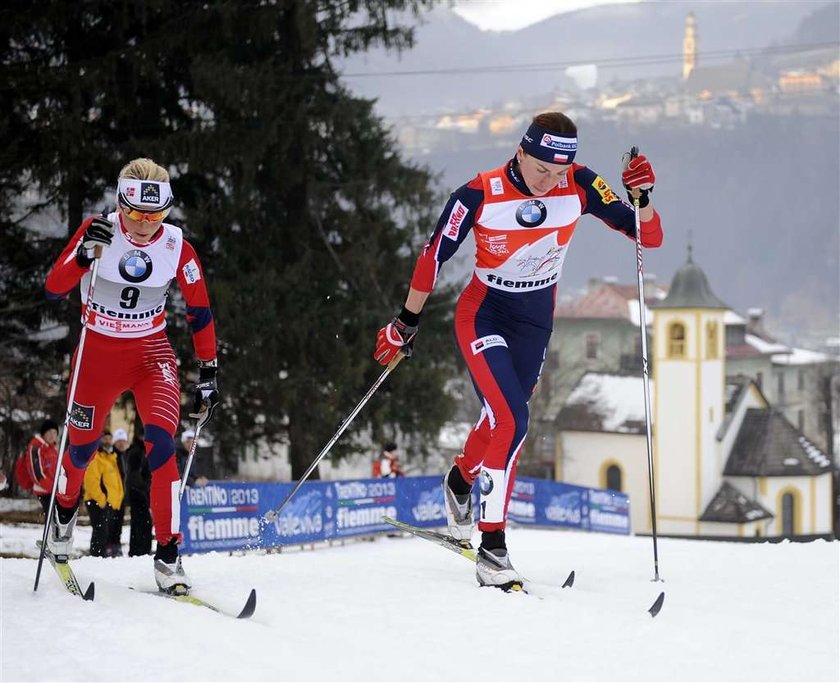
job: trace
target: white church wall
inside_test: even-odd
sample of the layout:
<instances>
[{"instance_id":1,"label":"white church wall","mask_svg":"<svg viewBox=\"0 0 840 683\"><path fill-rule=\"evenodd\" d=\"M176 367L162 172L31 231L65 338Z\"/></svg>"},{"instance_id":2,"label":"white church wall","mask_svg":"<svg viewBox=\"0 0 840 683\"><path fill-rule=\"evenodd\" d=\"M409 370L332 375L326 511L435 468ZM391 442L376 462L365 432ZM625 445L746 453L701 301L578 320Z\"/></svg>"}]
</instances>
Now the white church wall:
<instances>
[{"instance_id":1,"label":"white church wall","mask_svg":"<svg viewBox=\"0 0 840 683\"><path fill-rule=\"evenodd\" d=\"M658 493L658 516L660 520L670 519L679 520L697 518L697 473L700 463L698 421L683 416L697 416L699 398L698 393L694 388L696 384L696 364L691 361L674 361L660 362L657 368L655 422L655 450Z\"/></svg>"},{"instance_id":2,"label":"white church wall","mask_svg":"<svg viewBox=\"0 0 840 683\"><path fill-rule=\"evenodd\" d=\"M649 533L651 529L649 506L647 448L646 435L573 431L559 432L560 450L556 470L559 480L575 485L606 488L605 473L610 464L616 464L622 471L622 492L630 495L631 529L632 533Z\"/></svg>"},{"instance_id":3,"label":"white church wall","mask_svg":"<svg viewBox=\"0 0 840 683\"><path fill-rule=\"evenodd\" d=\"M771 535L767 530L769 523L767 519L758 521L740 524L705 522L700 522L698 534L702 536L719 537L748 538L755 537L764 537Z\"/></svg>"},{"instance_id":4,"label":"white church wall","mask_svg":"<svg viewBox=\"0 0 840 683\"><path fill-rule=\"evenodd\" d=\"M725 378L722 360L705 362L700 365L700 384L701 406L697 417L701 441L699 503L697 514L699 516L718 491L722 480L722 469L717 465L720 459L718 442L716 436L723 418L723 412L725 392ZM705 322L700 328L705 329Z\"/></svg>"},{"instance_id":5,"label":"white church wall","mask_svg":"<svg viewBox=\"0 0 840 683\"><path fill-rule=\"evenodd\" d=\"M795 502L794 525L795 532L799 534L826 534L832 532L831 473L827 473L814 477L768 477L760 479L758 487L759 494L758 501L775 516L768 535L779 536L783 533L782 519L783 507L782 500L786 493L792 494Z\"/></svg>"}]
</instances>

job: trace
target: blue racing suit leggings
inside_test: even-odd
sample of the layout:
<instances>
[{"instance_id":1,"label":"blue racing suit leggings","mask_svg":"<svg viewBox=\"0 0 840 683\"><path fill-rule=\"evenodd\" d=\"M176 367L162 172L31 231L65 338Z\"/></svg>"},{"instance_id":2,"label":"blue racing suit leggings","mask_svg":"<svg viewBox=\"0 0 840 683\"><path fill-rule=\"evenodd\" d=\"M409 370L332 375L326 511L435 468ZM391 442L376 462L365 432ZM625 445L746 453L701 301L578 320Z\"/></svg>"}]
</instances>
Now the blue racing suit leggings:
<instances>
[{"instance_id":1,"label":"blue racing suit leggings","mask_svg":"<svg viewBox=\"0 0 840 683\"><path fill-rule=\"evenodd\" d=\"M460 350L468 367L482 408L480 416L455 463L465 480L471 483L479 478L480 496L479 529L484 532L505 529L508 506L515 479L516 464L527 434L529 415L528 403L540 376L552 328L556 285L534 291L512 292L491 288L474 277L459 298L455 313L455 331Z\"/></svg>"}]
</instances>

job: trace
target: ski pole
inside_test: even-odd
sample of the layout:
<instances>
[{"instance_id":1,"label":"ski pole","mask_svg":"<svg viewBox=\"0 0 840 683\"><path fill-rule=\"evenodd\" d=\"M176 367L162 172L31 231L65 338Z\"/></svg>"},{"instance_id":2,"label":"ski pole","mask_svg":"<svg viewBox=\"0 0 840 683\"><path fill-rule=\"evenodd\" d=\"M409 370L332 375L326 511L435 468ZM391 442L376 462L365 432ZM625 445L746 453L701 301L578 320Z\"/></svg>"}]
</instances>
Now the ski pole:
<instances>
[{"instance_id":1,"label":"ski pole","mask_svg":"<svg viewBox=\"0 0 840 683\"><path fill-rule=\"evenodd\" d=\"M69 423L76 390L79 373L82 361L87 329L86 315L82 314L82 327L80 335L67 403L64 422L58 452L58 459L43 532L33 591L37 591L47 544L47 538L53 515L58 513L54 510L59 479L65 475L62 462L69 429ZM94 294L100 259L102 252L102 246L95 246L94 260L85 303L89 305Z\"/></svg>"},{"instance_id":2,"label":"ski pole","mask_svg":"<svg viewBox=\"0 0 840 683\"><path fill-rule=\"evenodd\" d=\"M643 381L645 409L645 421L646 429L651 517L655 575L653 581L661 581L659 575L656 522L654 465L651 432L651 412L646 327L642 248L640 234L641 227L639 199L641 192L639 188L632 188L631 192L633 199L635 222L635 234L640 325ZM625 164L638 156L638 148L633 146L629 153L625 153L623 160Z\"/></svg>"},{"instance_id":3,"label":"ski pole","mask_svg":"<svg viewBox=\"0 0 840 683\"><path fill-rule=\"evenodd\" d=\"M189 416L197 418L197 422L194 437L189 452L188 457L181 480L178 497L179 501L182 499L191 466L196 450L201 430L204 424L203 415L206 411L206 407L197 414L192 414Z\"/></svg>"},{"instance_id":4,"label":"ski pole","mask_svg":"<svg viewBox=\"0 0 840 683\"><path fill-rule=\"evenodd\" d=\"M262 519L263 523L274 521L282 510L333 446L340 436L362 408L378 389L387 377L396 367L403 358L404 354L398 353L352 411L341 424L338 430L315 459L291 491L276 508L266 513Z\"/></svg>"}]
</instances>

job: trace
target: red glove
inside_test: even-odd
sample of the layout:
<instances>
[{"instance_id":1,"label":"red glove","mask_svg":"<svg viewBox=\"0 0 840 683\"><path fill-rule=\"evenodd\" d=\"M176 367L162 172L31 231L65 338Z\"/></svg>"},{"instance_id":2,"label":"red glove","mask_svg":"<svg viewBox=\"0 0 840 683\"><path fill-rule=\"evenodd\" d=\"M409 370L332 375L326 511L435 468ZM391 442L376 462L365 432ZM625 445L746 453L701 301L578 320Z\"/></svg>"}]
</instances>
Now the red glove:
<instances>
[{"instance_id":1,"label":"red glove","mask_svg":"<svg viewBox=\"0 0 840 683\"><path fill-rule=\"evenodd\" d=\"M387 325L379 330L377 336L374 357L381 365L388 365L400 351L407 357L411 355L414 338L417 332L417 325L409 325L398 316Z\"/></svg>"},{"instance_id":2,"label":"red glove","mask_svg":"<svg viewBox=\"0 0 840 683\"><path fill-rule=\"evenodd\" d=\"M622 181L628 193L631 204L635 201L631 190L636 189L640 190L639 201L639 206L643 208L648 205L649 201L648 193L653 189L655 181L655 175L651 165L647 158L643 155L632 157L632 152L625 154L624 158L622 174Z\"/></svg>"},{"instance_id":3,"label":"red glove","mask_svg":"<svg viewBox=\"0 0 840 683\"><path fill-rule=\"evenodd\" d=\"M625 166L622 173L622 182L627 189L636 188L649 191L653 188L655 181L655 174L649 161L643 154L630 160Z\"/></svg>"}]
</instances>

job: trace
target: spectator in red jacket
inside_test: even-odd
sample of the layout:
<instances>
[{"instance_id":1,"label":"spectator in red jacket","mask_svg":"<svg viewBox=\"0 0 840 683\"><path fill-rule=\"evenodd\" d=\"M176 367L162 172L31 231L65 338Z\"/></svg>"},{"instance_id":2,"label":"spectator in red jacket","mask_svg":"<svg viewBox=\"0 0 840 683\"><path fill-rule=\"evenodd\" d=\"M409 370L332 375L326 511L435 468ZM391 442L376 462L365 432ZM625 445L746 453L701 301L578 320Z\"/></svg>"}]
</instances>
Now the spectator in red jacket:
<instances>
[{"instance_id":1,"label":"spectator in red jacket","mask_svg":"<svg viewBox=\"0 0 840 683\"><path fill-rule=\"evenodd\" d=\"M41 424L38 431L33 437L22 455L23 461L22 469L31 486L26 488L31 490L33 494L38 497L46 514L47 512L58 460L57 446L58 440L58 424L50 419L46 419Z\"/></svg>"}]
</instances>

